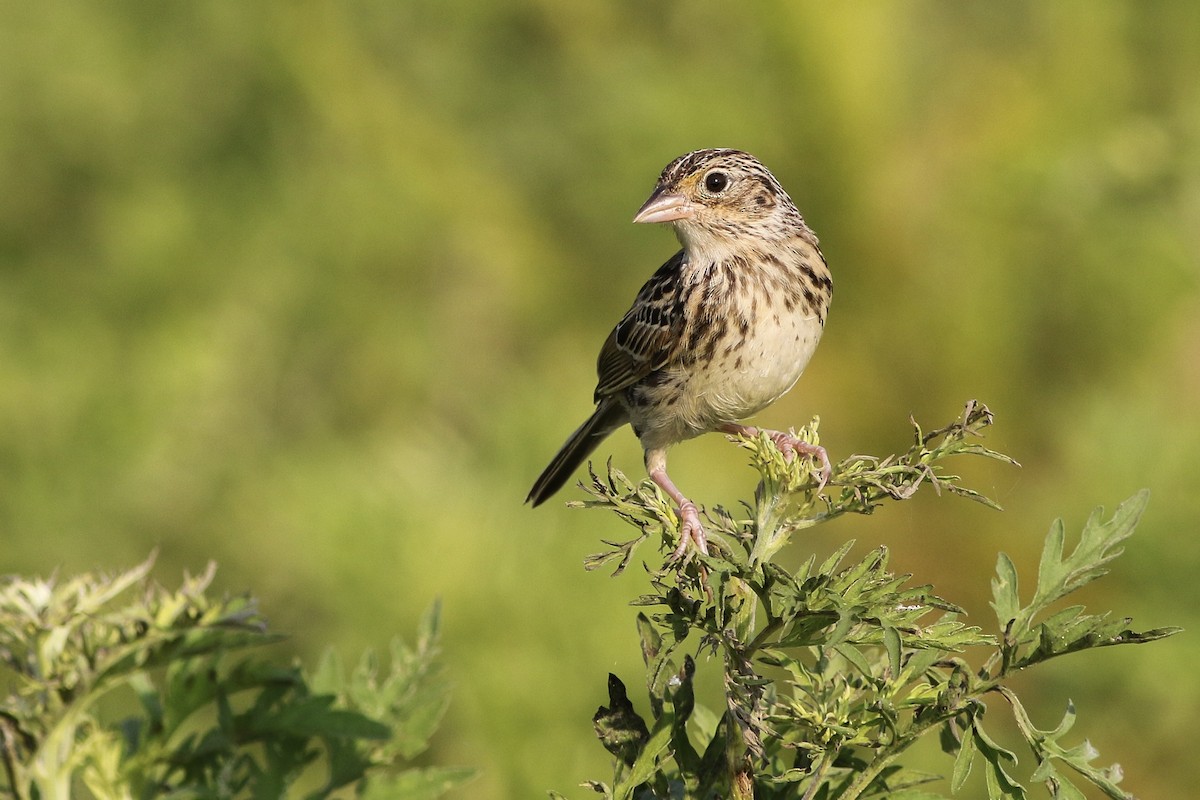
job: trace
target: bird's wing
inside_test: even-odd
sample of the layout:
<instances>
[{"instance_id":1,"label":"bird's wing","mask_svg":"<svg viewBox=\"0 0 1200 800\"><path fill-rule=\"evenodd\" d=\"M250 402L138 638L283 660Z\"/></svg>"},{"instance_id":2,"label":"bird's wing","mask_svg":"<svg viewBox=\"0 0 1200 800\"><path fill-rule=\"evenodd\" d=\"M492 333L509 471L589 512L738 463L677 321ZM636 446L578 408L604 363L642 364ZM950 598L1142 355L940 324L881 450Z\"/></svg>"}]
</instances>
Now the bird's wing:
<instances>
[{"instance_id":1,"label":"bird's wing","mask_svg":"<svg viewBox=\"0 0 1200 800\"><path fill-rule=\"evenodd\" d=\"M674 351L683 329L684 305L680 296L681 272L685 256L681 250L656 271L639 292L631 308L613 330L601 350L598 360L598 383L595 394L597 402L630 386L666 364Z\"/></svg>"}]
</instances>

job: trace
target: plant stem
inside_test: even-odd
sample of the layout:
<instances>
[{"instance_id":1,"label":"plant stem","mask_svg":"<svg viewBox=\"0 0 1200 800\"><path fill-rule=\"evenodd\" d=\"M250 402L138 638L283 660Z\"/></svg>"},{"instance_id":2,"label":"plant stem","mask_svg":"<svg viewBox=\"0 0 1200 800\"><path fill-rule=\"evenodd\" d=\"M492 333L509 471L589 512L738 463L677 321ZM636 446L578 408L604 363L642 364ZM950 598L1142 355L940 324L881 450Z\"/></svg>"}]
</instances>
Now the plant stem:
<instances>
[{"instance_id":1,"label":"plant stem","mask_svg":"<svg viewBox=\"0 0 1200 800\"><path fill-rule=\"evenodd\" d=\"M823 778L836 757L836 750L832 751L826 751L823 755L817 767L813 772L812 781L802 797L802 800L811 800L815 793L823 784Z\"/></svg>"},{"instance_id":2,"label":"plant stem","mask_svg":"<svg viewBox=\"0 0 1200 800\"><path fill-rule=\"evenodd\" d=\"M880 752L864 770L858 774L843 794L838 796L836 800L856 800L866 790L879 774L906 750L932 728L936 727L954 716L960 708L953 712L943 713L915 723L909 728L905 736Z\"/></svg>"}]
</instances>

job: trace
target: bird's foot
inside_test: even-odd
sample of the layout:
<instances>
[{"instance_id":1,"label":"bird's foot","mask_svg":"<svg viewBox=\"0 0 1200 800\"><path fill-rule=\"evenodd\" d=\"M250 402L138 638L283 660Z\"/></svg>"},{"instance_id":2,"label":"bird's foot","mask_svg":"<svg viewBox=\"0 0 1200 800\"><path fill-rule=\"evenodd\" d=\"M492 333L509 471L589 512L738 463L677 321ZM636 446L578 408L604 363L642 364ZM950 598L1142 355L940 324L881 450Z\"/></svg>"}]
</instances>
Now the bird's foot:
<instances>
[{"instance_id":1,"label":"bird's foot","mask_svg":"<svg viewBox=\"0 0 1200 800\"><path fill-rule=\"evenodd\" d=\"M684 499L679 506L679 514L681 521L680 541L672 556L672 561L681 559L686 555L690 541L702 555L708 555L707 540L706 534L701 524L697 507L692 501Z\"/></svg>"},{"instance_id":2,"label":"bird's foot","mask_svg":"<svg viewBox=\"0 0 1200 800\"><path fill-rule=\"evenodd\" d=\"M665 450L654 450L647 453L647 469L652 480L659 485L676 504L681 524L679 543L670 560L678 560L684 557L688 550L689 542L693 543L697 551L703 555L708 555L707 537L700 520L699 512L697 506L680 492L667 474L665 464Z\"/></svg>"},{"instance_id":3,"label":"bird's foot","mask_svg":"<svg viewBox=\"0 0 1200 800\"><path fill-rule=\"evenodd\" d=\"M818 491L822 490L831 478L832 467L826 451L822 446L811 444L800 439L787 432L777 431L767 431L769 435L779 448L785 459L789 461L798 453L812 457L819 463L819 471Z\"/></svg>"},{"instance_id":4,"label":"bird's foot","mask_svg":"<svg viewBox=\"0 0 1200 800\"><path fill-rule=\"evenodd\" d=\"M808 443L789 432L764 429L760 432L766 433L774 442L789 463L797 453L814 458L819 463L817 492L823 490L830 480L832 469L826 450L821 446ZM721 427L722 432L753 437L758 435L760 429L754 427L732 424Z\"/></svg>"}]
</instances>

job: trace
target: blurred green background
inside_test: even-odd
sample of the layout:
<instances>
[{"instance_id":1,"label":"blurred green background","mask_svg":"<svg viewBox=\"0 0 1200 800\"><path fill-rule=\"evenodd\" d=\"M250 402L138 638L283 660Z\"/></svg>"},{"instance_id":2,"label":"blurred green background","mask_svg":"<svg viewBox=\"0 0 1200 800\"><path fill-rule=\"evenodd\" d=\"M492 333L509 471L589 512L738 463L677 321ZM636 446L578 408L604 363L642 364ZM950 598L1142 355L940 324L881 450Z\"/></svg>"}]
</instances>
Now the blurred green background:
<instances>
[{"instance_id":1,"label":"blurred green background","mask_svg":"<svg viewBox=\"0 0 1200 800\"><path fill-rule=\"evenodd\" d=\"M159 547L158 577L167 583L215 558L223 588L254 591L290 650L310 663L330 643L348 657L414 631L419 612L441 595L455 700L429 760L484 769L462 797L528 797L608 775L608 759L590 730L610 669L636 686L642 670L633 623L641 569L615 580L582 572L580 559L623 529L601 514L521 506L530 482L590 407L596 350L639 286L676 247L670 231L628 224L663 165L690 148L727 145L753 151L777 174L820 236L837 285L825 341L797 389L758 419L782 428L818 415L832 457L907 447L910 413L929 428L949 422L972 396L989 403L999 421L987 444L1014 455L1025 468L963 464L972 484L1004 504L1005 513L934 495L828 526L791 545L793 561L856 537L861 551L886 543L896 569L935 586L991 629L988 582L998 549L1012 553L1030 588L1046 526L1061 514L1074 536L1091 509L1151 488L1151 507L1112 575L1084 594L1090 608L1133 614L1136 626L1200 625L1200 466L1200 5L1193 2L877 3L848 8L821 3L392 1L349 3L3 3L0 18L0 571L41 574L130 566ZM1120 648L1057 662L1023 684L1042 727L1055 725L1069 696L1080 705L1079 733L1126 768L1125 788L1145 797L1189 797L1200 777L1189 743L1200 701L1197 639L1190 633L1144 648ZM672 476L702 504L731 503L750 494L755 479L735 447L713 435L675 449ZM600 451L640 477L640 450L625 430Z\"/></svg>"}]
</instances>

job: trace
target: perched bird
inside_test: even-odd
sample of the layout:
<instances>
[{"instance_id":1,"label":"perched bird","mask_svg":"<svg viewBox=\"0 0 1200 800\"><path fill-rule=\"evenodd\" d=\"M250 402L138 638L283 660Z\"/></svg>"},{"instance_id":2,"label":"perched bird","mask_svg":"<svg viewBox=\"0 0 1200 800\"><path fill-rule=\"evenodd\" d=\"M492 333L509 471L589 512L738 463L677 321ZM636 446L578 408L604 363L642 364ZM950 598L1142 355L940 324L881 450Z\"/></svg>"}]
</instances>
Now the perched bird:
<instances>
[{"instance_id":1,"label":"perched bird","mask_svg":"<svg viewBox=\"0 0 1200 800\"><path fill-rule=\"evenodd\" d=\"M790 390L808 363L820 339L832 295L832 279L816 237L775 177L753 156L734 149L705 149L688 153L672 161L662 172L652 193L634 217L634 223L671 223L682 246L644 285L626 314L611 332L599 353L595 412L568 439L534 484L526 500L536 506L555 493L607 435L629 422L645 451L647 473L677 503L682 526L676 557L683 556L690 541L707 554L706 538L696 505L681 493L666 472L667 447L707 432L757 435L758 429L739 424ZM767 432L790 459L797 452L819 459L822 485L831 470L825 450L778 431Z\"/></svg>"}]
</instances>

